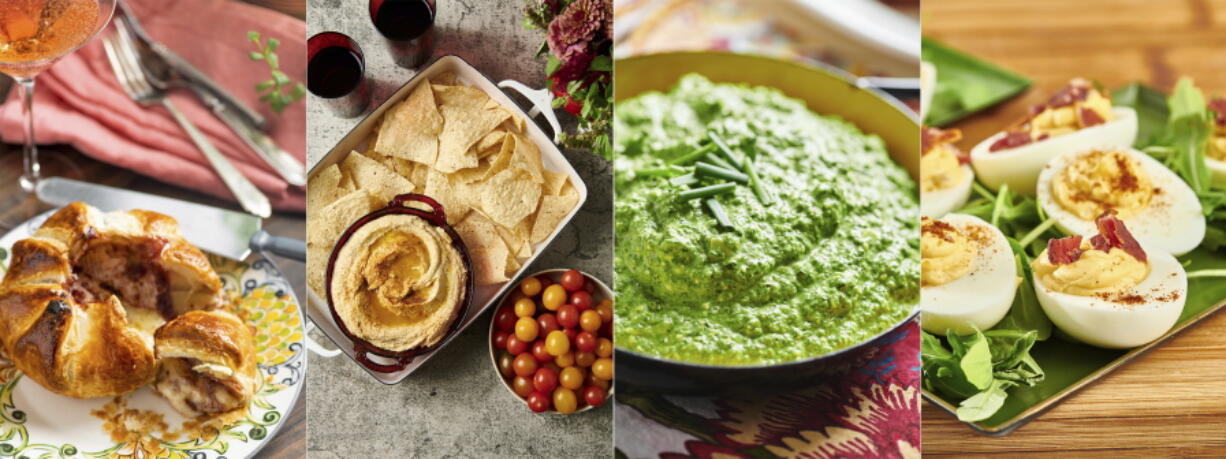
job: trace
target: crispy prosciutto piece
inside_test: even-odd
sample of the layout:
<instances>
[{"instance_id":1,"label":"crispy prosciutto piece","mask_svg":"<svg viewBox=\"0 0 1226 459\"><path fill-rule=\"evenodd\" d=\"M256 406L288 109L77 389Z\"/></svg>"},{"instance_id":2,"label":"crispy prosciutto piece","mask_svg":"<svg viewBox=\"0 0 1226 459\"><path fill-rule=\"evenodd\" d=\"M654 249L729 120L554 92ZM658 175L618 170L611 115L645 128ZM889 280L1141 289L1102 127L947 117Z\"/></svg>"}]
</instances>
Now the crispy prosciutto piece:
<instances>
[{"instance_id":1,"label":"crispy prosciutto piece","mask_svg":"<svg viewBox=\"0 0 1226 459\"><path fill-rule=\"evenodd\" d=\"M1226 98L1214 98L1207 104L1209 109L1214 111L1216 115L1215 118L1215 124L1219 126L1226 126Z\"/></svg>"},{"instance_id":2,"label":"crispy prosciutto piece","mask_svg":"<svg viewBox=\"0 0 1226 459\"><path fill-rule=\"evenodd\" d=\"M1032 139L1029 132L1009 131L1002 137L992 144L989 148L990 152L1014 148L1031 143Z\"/></svg>"},{"instance_id":3,"label":"crispy prosciutto piece","mask_svg":"<svg viewBox=\"0 0 1226 459\"><path fill-rule=\"evenodd\" d=\"M922 153L926 154L933 150L937 145L956 143L962 139L962 132L958 129L954 129L944 130L929 126L923 126L921 133L921 141Z\"/></svg>"},{"instance_id":4,"label":"crispy prosciutto piece","mask_svg":"<svg viewBox=\"0 0 1226 459\"><path fill-rule=\"evenodd\" d=\"M1063 238L1053 239L1048 240L1048 259L1050 263L1054 265L1069 264L1077 261L1083 252L1081 248L1082 236L1078 235L1074 235Z\"/></svg>"},{"instance_id":5,"label":"crispy prosciutto piece","mask_svg":"<svg viewBox=\"0 0 1226 459\"><path fill-rule=\"evenodd\" d=\"M1120 248L1141 262L1147 262L1147 255L1120 219L1116 218L1116 210L1107 210L1095 220L1100 233L1089 240L1096 250L1108 251L1113 248Z\"/></svg>"},{"instance_id":6,"label":"crispy prosciutto piece","mask_svg":"<svg viewBox=\"0 0 1226 459\"><path fill-rule=\"evenodd\" d=\"M1052 108L1057 108L1071 105L1078 101L1082 101L1087 100L1090 88L1089 84L1085 80L1077 79L1062 88L1048 100L1047 105Z\"/></svg>"},{"instance_id":7,"label":"crispy prosciutto piece","mask_svg":"<svg viewBox=\"0 0 1226 459\"><path fill-rule=\"evenodd\" d=\"M1079 117L1083 127L1089 127L1105 123L1105 120L1093 110L1084 107L1079 110Z\"/></svg>"}]
</instances>

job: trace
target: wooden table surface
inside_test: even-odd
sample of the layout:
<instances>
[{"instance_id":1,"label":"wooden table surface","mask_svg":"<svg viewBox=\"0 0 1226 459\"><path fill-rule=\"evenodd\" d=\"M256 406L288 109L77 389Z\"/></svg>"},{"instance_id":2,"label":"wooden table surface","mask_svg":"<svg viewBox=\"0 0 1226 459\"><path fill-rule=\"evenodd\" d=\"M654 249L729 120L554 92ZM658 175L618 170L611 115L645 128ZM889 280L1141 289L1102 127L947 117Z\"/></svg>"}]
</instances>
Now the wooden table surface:
<instances>
[{"instance_id":1,"label":"wooden table surface","mask_svg":"<svg viewBox=\"0 0 1226 459\"><path fill-rule=\"evenodd\" d=\"M1190 76L1206 94L1226 95L1226 0L1166 0L1031 0L1024 2L988 2L980 0L923 0L922 11L924 35L1033 79L1035 85L1020 96L954 125L964 131L963 151L1024 115L1028 107L1040 103L1072 77L1095 79L1112 90L1137 80L1168 92L1180 76ZM925 402L923 420L923 455L981 455L1007 453L1008 457L1021 456L1218 456L1226 455L1226 313L1220 313L1187 330L1168 343L1077 394L1007 437L989 438L976 433L940 409Z\"/></svg>"}]
</instances>

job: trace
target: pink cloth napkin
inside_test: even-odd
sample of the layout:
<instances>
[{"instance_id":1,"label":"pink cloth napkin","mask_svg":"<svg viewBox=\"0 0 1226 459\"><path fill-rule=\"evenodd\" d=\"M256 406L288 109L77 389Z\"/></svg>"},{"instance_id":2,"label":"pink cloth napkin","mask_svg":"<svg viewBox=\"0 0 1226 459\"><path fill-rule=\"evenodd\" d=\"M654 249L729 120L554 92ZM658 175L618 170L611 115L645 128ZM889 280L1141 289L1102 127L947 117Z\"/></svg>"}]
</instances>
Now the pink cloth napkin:
<instances>
[{"instance_id":1,"label":"pink cloth napkin","mask_svg":"<svg viewBox=\"0 0 1226 459\"><path fill-rule=\"evenodd\" d=\"M191 140L163 107L143 107L125 95L107 60L100 36L38 76L35 103L36 140L41 144L70 144L91 157L173 184L231 200L235 199ZM247 54L255 49L246 36L249 29L259 31L264 39L276 38L282 42L277 52L283 72L300 82L305 74L305 22L246 3L226 0L126 0L150 36L166 45L269 120L270 134L281 147L303 162L305 157L305 101L295 102L278 116L259 101L254 85L270 75L265 63L248 60ZM170 99L248 179L267 195L275 209L301 212L305 207L305 190L288 184L188 90L172 90ZM24 142L23 116L16 87L0 110L0 136L6 143Z\"/></svg>"}]
</instances>

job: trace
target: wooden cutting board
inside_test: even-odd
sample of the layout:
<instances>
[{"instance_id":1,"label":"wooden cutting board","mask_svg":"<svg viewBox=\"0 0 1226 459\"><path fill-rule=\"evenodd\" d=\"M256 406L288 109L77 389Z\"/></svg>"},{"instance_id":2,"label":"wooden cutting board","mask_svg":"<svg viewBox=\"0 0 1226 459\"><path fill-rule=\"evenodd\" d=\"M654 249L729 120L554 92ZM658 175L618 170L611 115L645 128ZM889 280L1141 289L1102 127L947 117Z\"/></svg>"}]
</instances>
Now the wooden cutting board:
<instances>
[{"instance_id":1,"label":"wooden cutting board","mask_svg":"<svg viewBox=\"0 0 1226 459\"><path fill-rule=\"evenodd\" d=\"M1155 1L1151 0L1030 0L1023 2L968 0L922 0L922 17L925 36L1035 80L1027 93L953 125L964 131L963 151L1023 116L1029 107L1043 102L1072 77L1085 77L1115 89L1137 80L1168 92L1180 76L1189 75L1206 94L1226 96L1226 0ZM1068 400L1005 438L984 437L926 401L923 408L923 455L973 455L992 454L1084 457L1226 455L1226 313L1218 313Z\"/></svg>"}]
</instances>

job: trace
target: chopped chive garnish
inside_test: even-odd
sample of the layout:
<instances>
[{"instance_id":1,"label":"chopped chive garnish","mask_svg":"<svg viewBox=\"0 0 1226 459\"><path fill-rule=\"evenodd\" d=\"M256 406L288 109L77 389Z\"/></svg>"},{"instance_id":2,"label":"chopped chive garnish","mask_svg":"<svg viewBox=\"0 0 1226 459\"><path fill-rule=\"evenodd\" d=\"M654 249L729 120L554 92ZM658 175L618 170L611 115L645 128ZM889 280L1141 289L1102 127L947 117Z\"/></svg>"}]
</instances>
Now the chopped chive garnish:
<instances>
[{"instance_id":1,"label":"chopped chive garnish","mask_svg":"<svg viewBox=\"0 0 1226 459\"><path fill-rule=\"evenodd\" d=\"M751 160L739 158L715 132L708 132L708 135L714 144L718 146L723 154L727 157L729 161L748 176L749 183L760 202L765 206L770 206L774 203L774 199L773 195L766 185L760 180Z\"/></svg>"},{"instance_id":2,"label":"chopped chive garnish","mask_svg":"<svg viewBox=\"0 0 1226 459\"><path fill-rule=\"evenodd\" d=\"M745 162L734 153L723 140L715 132L708 132L708 137L711 139L713 144L719 147L720 152L724 154L728 162L737 169L743 171L747 168Z\"/></svg>"},{"instance_id":3,"label":"chopped chive garnish","mask_svg":"<svg viewBox=\"0 0 1226 459\"><path fill-rule=\"evenodd\" d=\"M703 158L713 151L717 146L713 144L708 144L694 151L668 161L667 164L672 165L684 165Z\"/></svg>"},{"instance_id":4,"label":"chopped chive garnish","mask_svg":"<svg viewBox=\"0 0 1226 459\"><path fill-rule=\"evenodd\" d=\"M733 229L733 225L723 206L716 200L712 198L704 199L704 203L708 208L720 226L729 229Z\"/></svg>"},{"instance_id":5,"label":"chopped chive garnish","mask_svg":"<svg viewBox=\"0 0 1226 459\"><path fill-rule=\"evenodd\" d=\"M710 164L705 162L700 161L695 164L695 175L707 176L729 180L741 183L748 183L748 176L739 172Z\"/></svg>"},{"instance_id":6,"label":"chopped chive garnish","mask_svg":"<svg viewBox=\"0 0 1226 459\"><path fill-rule=\"evenodd\" d=\"M736 183L727 182L719 184L686 190L679 193L679 197L685 200L701 198L705 198L725 193L732 192L736 186Z\"/></svg>"},{"instance_id":7,"label":"chopped chive garnish","mask_svg":"<svg viewBox=\"0 0 1226 459\"><path fill-rule=\"evenodd\" d=\"M669 180L670 183L677 186L686 186L695 184L699 182L698 176L697 178L695 174L691 173L675 177Z\"/></svg>"},{"instance_id":8,"label":"chopped chive garnish","mask_svg":"<svg viewBox=\"0 0 1226 459\"><path fill-rule=\"evenodd\" d=\"M728 162L728 161L717 155L711 155L704 159L704 161L707 161L717 166L730 170L739 170L739 167L734 166Z\"/></svg>"},{"instance_id":9,"label":"chopped chive garnish","mask_svg":"<svg viewBox=\"0 0 1226 459\"><path fill-rule=\"evenodd\" d=\"M686 173L686 169L676 166L666 166L666 167L646 169L635 171L635 176L646 177L674 177Z\"/></svg>"},{"instance_id":10,"label":"chopped chive garnish","mask_svg":"<svg viewBox=\"0 0 1226 459\"><path fill-rule=\"evenodd\" d=\"M1221 277L1226 277L1226 269L1207 269L1205 270L1200 270L1187 272L1187 278L1198 278Z\"/></svg>"}]
</instances>

